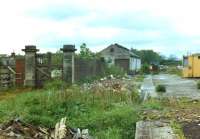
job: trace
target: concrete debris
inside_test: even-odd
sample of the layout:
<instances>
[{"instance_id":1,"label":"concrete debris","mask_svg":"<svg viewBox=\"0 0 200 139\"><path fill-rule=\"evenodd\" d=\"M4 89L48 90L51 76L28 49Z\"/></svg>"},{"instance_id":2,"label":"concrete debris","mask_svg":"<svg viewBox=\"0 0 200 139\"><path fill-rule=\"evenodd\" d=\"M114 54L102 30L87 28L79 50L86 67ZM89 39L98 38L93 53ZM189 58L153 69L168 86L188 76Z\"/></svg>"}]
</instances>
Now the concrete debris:
<instances>
[{"instance_id":1,"label":"concrete debris","mask_svg":"<svg viewBox=\"0 0 200 139\"><path fill-rule=\"evenodd\" d=\"M140 121L136 123L136 128L135 139L178 139L178 137L173 131L169 124L162 121Z\"/></svg>"},{"instance_id":2,"label":"concrete debris","mask_svg":"<svg viewBox=\"0 0 200 139\"><path fill-rule=\"evenodd\" d=\"M135 87L135 86L134 82L131 82L131 79L127 77L119 78L115 77L112 75L110 75L110 76L102 78L99 80L95 81L92 83L87 83L83 84L82 88L83 92L88 91L97 93L101 93L109 91L118 93L121 92L131 93Z\"/></svg>"},{"instance_id":3,"label":"concrete debris","mask_svg":"<svg viewBox=\"0 0 200 139\"><path fill-rule=\"evenodd\" d=\"M18 119L12 120L7 123L0 125L0 139L92 139L92 138L89 134L89 133L88 129L84 129L82 130L78 128L79 129L73 129L67 126L66 123L66 118L63 118L56 124L55 129L44 128L36 126L31 125L24 122Z\"/></svg>"}]
</instances>

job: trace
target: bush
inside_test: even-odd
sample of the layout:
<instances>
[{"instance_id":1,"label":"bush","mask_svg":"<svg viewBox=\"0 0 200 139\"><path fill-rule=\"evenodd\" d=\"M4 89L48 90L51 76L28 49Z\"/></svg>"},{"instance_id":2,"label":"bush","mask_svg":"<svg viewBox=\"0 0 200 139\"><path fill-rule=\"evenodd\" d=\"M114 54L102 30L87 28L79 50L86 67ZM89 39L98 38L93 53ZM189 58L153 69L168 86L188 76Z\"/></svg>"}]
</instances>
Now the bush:
<instances>
[{"instance_id":1,"label":"bush","mask_svg":"<svg viewBox=\"0 0 200 139\"><path fill-rule=\"evenodd\" d=\"M149 74L150 73L149 64L146 64L146 63L142 65L141 69L141 73L144 74Z\"/></svg>"},{"instance_id":2,"label":"bush","mask_svg":"<svg viewBox=\"0 0 200 139\"><path fill-rule=\"evenodd\" d=\"M166 87L163 85L157 85L156 88L156 92L166 92Z\"/></svg>"},{"instance_id":3,"label":"bush","mask_svg":"<svg viewBox=\"0 0 200 139\"><path fill-rule=\"evenodd\" d=\"M198 81L197 84L197 89L200 89L200 81Z\"/></svg>"},{"instance_id":4,"label":"bush","mask_svg":"<svg viewBox=\"0 0 200 139\"><path fill-rule=\"evenodd\" d=\"M111 65L112 66L107 66L107 67L105 71L105 75L107 76L113 74L111 75L118 76L124 76L125 75L125 71L121 68L117 66Z\"/></svg>"}]
</instances>

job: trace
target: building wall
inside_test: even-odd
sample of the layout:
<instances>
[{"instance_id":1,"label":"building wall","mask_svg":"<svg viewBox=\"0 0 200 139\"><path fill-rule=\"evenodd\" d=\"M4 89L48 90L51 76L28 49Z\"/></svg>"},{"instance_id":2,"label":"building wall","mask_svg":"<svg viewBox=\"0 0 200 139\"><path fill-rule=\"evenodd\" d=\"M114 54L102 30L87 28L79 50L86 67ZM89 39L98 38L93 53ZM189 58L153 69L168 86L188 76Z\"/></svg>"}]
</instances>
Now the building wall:
<instances>
[{"instance_id":1,"label":"building wall","mask_svg":"<svg viewBox=\"0 0 200 139\"><path fill-rule=\"evenodd\" d=\"M130 60L130 70L132 71L136 71L136 72L140 70L141 66L141 60L139 58L131 57Z\"/></svg>"},{"instance_id":2,"label":"building wall","mask_svg":"<svg viewBox=\"0 0 200 139\"><path fill-rule=\"evenodd\" d=\"M135 68L139 71L141 68L141 59L137 58L137 68Z\"/></svg>"}]
</instances>

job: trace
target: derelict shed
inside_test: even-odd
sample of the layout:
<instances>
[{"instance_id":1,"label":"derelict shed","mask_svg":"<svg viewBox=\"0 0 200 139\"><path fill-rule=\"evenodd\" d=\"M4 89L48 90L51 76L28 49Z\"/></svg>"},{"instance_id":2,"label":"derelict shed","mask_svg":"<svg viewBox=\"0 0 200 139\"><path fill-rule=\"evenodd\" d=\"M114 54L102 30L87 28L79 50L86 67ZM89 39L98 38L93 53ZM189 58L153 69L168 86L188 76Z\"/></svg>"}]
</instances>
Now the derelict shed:
<instances>
[{"instance_id":1,"label":"derelict shed","mask_svg":"<svg viewBox=\"0 0 200 139\"><path fill-rule=\"evenodd\" d=\"M127 73L131 73L139 71L141 67L141 61L140 57L135 54L125 47L116 43L114 44L112 44L100 52L101 56L109 65L114 65L123 68Z\"/></svg>"}]
</instances>

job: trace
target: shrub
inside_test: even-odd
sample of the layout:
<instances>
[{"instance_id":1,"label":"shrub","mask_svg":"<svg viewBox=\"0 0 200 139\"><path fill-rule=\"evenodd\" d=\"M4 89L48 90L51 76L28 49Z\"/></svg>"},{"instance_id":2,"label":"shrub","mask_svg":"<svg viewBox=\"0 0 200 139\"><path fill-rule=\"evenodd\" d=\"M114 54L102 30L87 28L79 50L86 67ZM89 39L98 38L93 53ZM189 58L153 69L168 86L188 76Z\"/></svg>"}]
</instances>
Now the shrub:
<instances>
[{"instance_id":1,"label":"shrub","mask_svg":"<svg viewBox=\"0 0 200 139\"><path fill-rule=\"evenodd\" d=\"M112 66L107 66L106 70L105 71L105 75L108 76L106 75L111 75L111 74L115 76L124 76L125 75L125 71L121 68L117 66L111 65Z\"/></svg>"},{"instance_id":2,"label":"shrub","mask_svg":"<svg viewBox=\"0 0 200 139\"><path fill-rule=\"evenodd\" d=\"M144 74L149 74L150 73L149 64L146 64L146 63L142 65L141 69L141 73Z\"/></svg>"},{"instance_id":3,"label":"shrub","mask_svg":"<svg viewBox=\"0 0 200 139\"><path fill-rule=\"evenodd\" d=\"M156 92L166 92L166 87L163 85L157 85L156 88Z\"/></svg>"},{"instance_id":4,"label":"shrub","mask_svg":"<svg viewBox=\"0 0 200 139\"><path fill-rule=\"evenodd\" d=\"M198 81L197 84L197 88L200 89L200 81Z\"/></svg>"}]
</instances>

